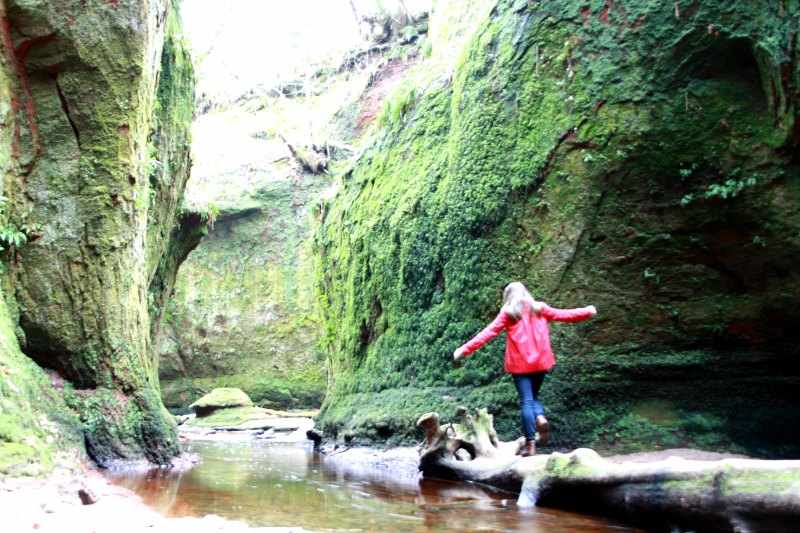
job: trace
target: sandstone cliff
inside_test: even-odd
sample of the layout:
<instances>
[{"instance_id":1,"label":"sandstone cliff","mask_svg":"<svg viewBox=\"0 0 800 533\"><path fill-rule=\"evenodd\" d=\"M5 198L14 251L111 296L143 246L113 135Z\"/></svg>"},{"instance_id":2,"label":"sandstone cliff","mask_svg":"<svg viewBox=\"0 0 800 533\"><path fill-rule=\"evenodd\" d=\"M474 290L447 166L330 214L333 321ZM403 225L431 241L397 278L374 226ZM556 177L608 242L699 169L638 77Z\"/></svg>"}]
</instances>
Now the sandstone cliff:
<instances>
[{"instance_id":1,"label":"sandstone cliff","mask_svg":"<svg viewBox=\"0 0 800 533\"><path fill-rule=\"evenodd\" d=\"M3 195L8 199L3 223L25 235L25 242L5 247L6 298L19 318L18 338L22 351L42 368L50 369L66 381L59 394L80 418L89 454L102 465L118 459L145 457L153 462L164 462L178 452L174 423L161 402L152 340L178 265L199 236L193 216L179 216L179 206L189 172L189 129L194 107L194 72L180 34L180 21L175 2L7 0L1 6L3 45L1 90ZM41 371L26 363L21 367L10 343L4 361L14 372L36 374ZM25 406L23 396L3 400Z\"/></svg>"}]
</instances>

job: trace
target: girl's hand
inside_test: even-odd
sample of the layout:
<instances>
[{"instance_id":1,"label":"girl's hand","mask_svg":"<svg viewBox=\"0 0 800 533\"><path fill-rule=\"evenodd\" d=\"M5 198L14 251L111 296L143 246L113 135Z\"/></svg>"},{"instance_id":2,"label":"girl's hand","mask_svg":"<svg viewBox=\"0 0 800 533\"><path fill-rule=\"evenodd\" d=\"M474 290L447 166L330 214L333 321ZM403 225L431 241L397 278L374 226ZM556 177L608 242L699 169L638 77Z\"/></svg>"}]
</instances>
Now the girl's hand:
<instances>
[{"instance_id":1,"label":"girl's hand","mask_svg":"<svg viewBox=\"0 0 800 533\"><path fill-rule=\"evenodd\" d=\"M454 361L458 361L464 358L465 356L463 348L457 348L453 353L453 359Z\"/></svg>"},{"instance_id":2,"label":"girl's hand","mask_svg":"<svg viewBox=\"0 0 800 533\"><path fill-rule=\"evenodd\" d=\"M592 316L594 316L597 314L597 310L595 306L594 305L590 305L587 309L588 309Z\"/></svg>"}]
</instances>

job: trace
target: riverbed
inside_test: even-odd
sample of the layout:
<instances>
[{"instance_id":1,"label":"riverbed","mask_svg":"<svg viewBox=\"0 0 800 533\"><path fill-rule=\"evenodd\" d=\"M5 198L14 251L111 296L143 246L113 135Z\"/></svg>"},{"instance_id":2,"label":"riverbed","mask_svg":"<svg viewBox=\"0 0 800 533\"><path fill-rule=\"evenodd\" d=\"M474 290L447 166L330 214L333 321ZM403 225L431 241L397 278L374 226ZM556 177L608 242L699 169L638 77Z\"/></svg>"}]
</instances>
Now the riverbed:
<instances>
[{"instance_id":1,"label":"riverbed","mask_svg":"<svg viewBox=\"0 0 800 533\"><path fill-rule=\"evenodd\" d=\"M629 532L640 531L600 518L541 508L527 509L517 507L515 495L472 484L422 480L409 476L407 470L393 475L391 464L383 472L357 474L334 467L308 445L271 444L260 442L211 442L195 441L187 444L187 451L200 457L201 463L185 473L159 470L110 473L113 482L137 492L149 506L166 516L177 517L215 515L257 526L301 527L313 531L378 531L387 532L459 531L576 533L581 532Z\"/></svg>"}]
</instances>

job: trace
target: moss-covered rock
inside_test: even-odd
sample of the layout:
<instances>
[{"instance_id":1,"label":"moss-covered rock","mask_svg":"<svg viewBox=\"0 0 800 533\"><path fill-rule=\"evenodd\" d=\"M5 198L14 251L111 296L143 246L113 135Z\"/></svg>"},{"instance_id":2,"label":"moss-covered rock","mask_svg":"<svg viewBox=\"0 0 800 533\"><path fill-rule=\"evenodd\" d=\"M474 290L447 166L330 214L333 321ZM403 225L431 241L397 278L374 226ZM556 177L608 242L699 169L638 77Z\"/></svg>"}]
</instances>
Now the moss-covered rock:
<instances>
[{"instance_id":1,"label":"moss-covered rock","mask_svg":"<svg viewBox=\"0 0 800 533\"><path fill-rule=\"evenodd\" d=\"M180 35L180 21L175 2L163 0L144 5L136 0L75 2L69 1L13 0L4 4L3 28L5 59L11 73L4 88L11 135L7 141L13 171L4 176L11 217L19 227L28 228L29 242L8 257L19 312L23 351L40 365L57 371L77 388L69 403L78 410L87 430L88 451L100 463L143 456L162 463L178 452L174 423L159 399L157 364L151 341L179 262L189 250L175 239L186 235L190 220L178 221L178 207L189 173L188 138L193 106L194 72Z\"/></svg>"},{"instance_id":2,"label":"moss-covered rock","mask_svg":"<svg viewBox=\"0 0 800 533\"><path fill-rule=\"evenodd\" d=\"M320 228L315 237L320 299L324 312L332 383L319 421L326 431L370 435L375 427L408 439L415 415L443 404L489 405L503 436L517 433L517 397L510 379L502 375L502 338L475 355L460 369L450 369L450 353L495 316L504 284L521 279L537 297L559 307L596 304L601 315L587 324L553 327L553 343L560 362L542 389L557 447L584 444L615 448L685 444L745 450L762 455L789 455L798 453L796 388L800 380L797 360L800 276L792 264L800 249L800 185L797 158L797 42L792 36L800 16L797 7L763 2L550 2L534 3L507 0L470 8L483 15L449 77L432 75L394 97L402 100L375 141L343 179L338 196L319 205ZM439 32L435 9L430 28L433 37L460 32Z\"/></svg>"},{"instance_id":3,"label":"moss-covered rock","mask_svg":"<svg viewBox=\"0 0 800 533\"><path fill-rule=\"evenodd\" d=\"M81 456L82 436L80 420L66 405L59 390L54 387L46 373L20 351L10 314L4 298L0 296L0 475L39 474L46 472L58 461L68 461Z\"/></svg>"},{"instance_id":4,"label":"moss-covered rock","mask_svg":"<svg viewBox=\"0 0 800 533\"><path fill-rule=\"evenodd\" d=\"M200 417L209 415L215 411L221 409L239 407L251 407L253 403L249 396L240 389L234 388L217 388L192 403L189 407Z\"/></svg>"}]
</instances>

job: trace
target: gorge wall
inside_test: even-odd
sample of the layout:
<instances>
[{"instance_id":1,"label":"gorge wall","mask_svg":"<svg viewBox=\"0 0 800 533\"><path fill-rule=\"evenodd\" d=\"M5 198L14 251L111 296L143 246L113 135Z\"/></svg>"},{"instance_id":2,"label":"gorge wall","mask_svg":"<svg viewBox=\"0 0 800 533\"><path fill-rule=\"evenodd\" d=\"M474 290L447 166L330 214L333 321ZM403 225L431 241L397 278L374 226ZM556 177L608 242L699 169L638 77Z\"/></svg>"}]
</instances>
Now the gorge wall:
<instances>
[{"instance_id":1,"label":"gorge wall","mask_svg":"<svg viewBox=\"0 0 800 533\"><path fill-rule=\"evenodd\" d=\"M209 51L197 69L201 74L199 112L193 128L194 166L186 197L196 210L207 213L207 234L182 266L158 342L162 396L166 405L177 413L215 387L235 387L243 390L260 406L283 409L319 407L327 385L325 357L318 343L322 331L314 291L314 259L309 240L315 222L310 212L317 199L328 192L359 147L383 97L417 58L427 29L427 11L372 13L362 4L358 11L372 22L364 25L367 41L362 41L347 4L327 4L309 18L279 10L263 29L270 34L267 41L242 35L243 30L266 9L257 3L240 7L200 33L187 9L187 30L196 49ZM274 55L264 59L263 70L252 72L247 49L271 44L283 51L283 64ZM322 49L313 45L320 32L314 28L330 29ZM303 17L304 24L289 32L283 27ZM239 78L228 73L238 64L246 67Z\"/></svg>"},{"instance_id":2,"label":"gorge wall","mask_svg":"<svg viewBox=\"0 0 800 533\"><path fill-rule=\"evenodd\" d=\"M9 465L40 462L58 448L53 438L36 438L54 424L64 426L56 435L83 435L70 441L104 466L118 459L146 458L162 464L178 452L174 421L161 404L153 340L178 266L199 237L200 217L178 212L189 171L189 131L194 105L193 67L182 42L177 2L5 0L1 5L3 44L0 112L4 123L0 162L3 172L4 301L1 362L4 375L17 376L2 384L3 420L0 431L1 448L15 453ZM18 318L14 339L9 332Z\"/></svg>"},{"instance_id":3,"label":"gorge wall","mask_svg":"<svg viewBox=\"0 0 800 533\"><path fill-rule=\"evenodd\" d=\"M319 421L329 434L360 439L410 440L415 416L432 409L450 415L457 404L489 407L503 436L517 436L517 399L511 379L502 373L503 338L470 357L462 368L451 369L451 352L487 324L500 308L502 286L513 280L523 281L536 297L560 308L596 304L600 315L590 323L552 326L553 344L560 362L544 384L543 399L554 427L553 447L587 445L614 450L683 446L712 447L775 457L800 453L797 408L800 275L794 265L800 249L799 82L797 30L800 10L790 2L691 1L543 2L501 0L467 3L460 12L474 11L476 21L452 70L432 63L388 103L384 129L344 176L337 196L318 205L315 253L332 382ZM437 56L437 36L457 35L446 2L438 2L432 14L433 58Z\"/></svg>"},{"instance_id":4,"label":"gorge wall","mask_svg":"<svg viewBox=\"0 0 800 533\"><path fill-rule=\"evenodd\" d=\"M323 355L318 349L319 321L314 311L312 267L307 244L309 202L331 181L327 176L303 173L290 164L287 150L278 137L251 136L248 128L241 129L226 121L223 111L199 118L196 131L200 149L192 187L201 187L205 181L212 189L212 215L206 235L181 268L173 298L167 306L166 318L158 343L163 400L167 406L180 411L215 387L240 387L259 405L277 409L319 407L326 385ZM221 134L241 148L230 152L228 143L218 141ZM245 187L235 185L247 176Z\"/></svg>"}]
</instances>

